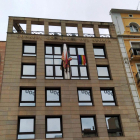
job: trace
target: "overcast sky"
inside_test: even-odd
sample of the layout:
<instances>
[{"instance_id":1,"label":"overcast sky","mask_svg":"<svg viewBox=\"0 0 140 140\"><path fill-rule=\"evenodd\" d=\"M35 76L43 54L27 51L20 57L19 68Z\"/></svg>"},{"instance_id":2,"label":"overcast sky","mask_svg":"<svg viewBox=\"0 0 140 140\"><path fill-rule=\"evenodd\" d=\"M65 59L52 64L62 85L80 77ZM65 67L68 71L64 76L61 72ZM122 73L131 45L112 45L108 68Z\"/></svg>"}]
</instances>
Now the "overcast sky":
<instances>
[{"instance_id":1,"label":"overcast sky","mask_svg":"<svg viewBox=\"0 0 140 140\"><path fill-rule=\"evenodd\" d=\"M0 41L2 41L6 40L6 36L8 21L8 16L12 16L31 17L43 18L60 19L75 20L94 21L101 21L106 22L111 21L111 16L110 18L109 12L111 8L126 9L131 9L136 10L139 0L0 0ZM140 5L139 8L140 10Z\"/></svg>"}]
</instances>

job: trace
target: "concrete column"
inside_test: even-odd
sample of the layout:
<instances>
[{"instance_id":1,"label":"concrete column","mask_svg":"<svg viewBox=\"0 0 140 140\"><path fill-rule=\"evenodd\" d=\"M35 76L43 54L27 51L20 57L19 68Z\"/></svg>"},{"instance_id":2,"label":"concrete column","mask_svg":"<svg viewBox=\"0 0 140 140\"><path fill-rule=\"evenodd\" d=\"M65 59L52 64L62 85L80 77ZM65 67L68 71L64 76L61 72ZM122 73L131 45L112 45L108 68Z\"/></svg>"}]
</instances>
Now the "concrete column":
<instances>
[{"instance_id":1,"label":"concrete column","mask_svg":"<svg viewBox=\"0 0 140 140\"><path fill-rule=\"evenodd\" d=\"M46 21L44 21L44 34L48 35L49 33L49 23Z\"/></svg>"},{"instance_id":2,"label":"concrete column","mask_svg":"<svg viewBox=\"0 0 140 140\"><path fill-rule=\"evenodd\" d=\"M27 20L26 23L26 33L31 34L31 20Z\"/></svg>"},{"instance_id":3,"label":"concrete column","mask_svg":"<svg viewBox=\"0 0 140 140\"><path fill-rule=\"evenodd\" d=\"M13 32L13 20L10 16L9 18L8 27L7 31L9 32Z\"/></svg>"},{"instance_id":4,"label":"concrete column","mask_svg":"<svg viewBox=\"0 0 140 140\"><path fill-rule=\"evenodd\" d=\"M94 27L94 31L95 37L100 37L98 25L96 24L94 24L93 29Z\"/></svg>"},{"instance_id":5,"label":"concrete column","mask_svg":"<svg viewBox=\"0 0 140 140\"><path fill-rule=\"evenodd\" d=\"M109 30L111 37L112 37L116 38L117 36L115 28L115 26L111 25L109 26Z\"/></svg>"},{"instance_id":6,"label":"concrete column","mask_svg":"<svg viewBox=\"0 0 140 140\"><path fill-rule=\"evenodd\" d=\"M79 23L78 26L78 36L83 36L82 24Z\"/></svg>"},{"instance_id":7,"label":"concrete column","mask_svg":"<svg viewBox=\"0 0 140 140\"><path fill-rule=\"evenodd\" d=\"M66 36L66 26L65 22L61 22L61 34L64 36Z\"/></svg>"}]
</instances>

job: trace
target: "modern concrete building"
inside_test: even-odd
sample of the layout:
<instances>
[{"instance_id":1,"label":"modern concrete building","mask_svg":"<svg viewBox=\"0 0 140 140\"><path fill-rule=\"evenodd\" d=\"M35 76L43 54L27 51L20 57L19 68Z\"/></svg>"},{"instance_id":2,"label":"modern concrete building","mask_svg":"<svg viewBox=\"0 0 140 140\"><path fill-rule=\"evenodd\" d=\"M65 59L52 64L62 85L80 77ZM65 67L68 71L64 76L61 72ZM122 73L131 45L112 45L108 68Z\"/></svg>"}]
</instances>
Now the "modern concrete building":
<instances>
[{"instance_id":1,"label":"modern concrete building","mask_svg":"<svg viewBox=\"0 0 140 140\"><path fill-rule=\"evenodd\" d=\"M132 95L136 110L139 122L140 120L140 79L140 55L139 51L140 49L140 34L139 30L140 20L139 15L140 17L140 11L136 10L115 9L111 9L110 13L113 21L115 25L115 28L117 33L118 39L120 46L120 50L121 50L124 61L125 67L127 74L129 82Z\"/></svg>"},{"instance_id":2,"label":"modern concrete building","mask_svg":"<svg viewBox=\"0 0 140 140\"><path fill-rule=\"evenodd\" d=\"M119 47L119 45L115 29L113 23L105 22L81 21L58 20L20 17L9 17L8 29L3 80L2 86L2 90L0 98L0 139L5 140L26 139L43 140L53 138L53 139L76 140L134 140L140 140L140 135L137 117L133 103L129 86L129 81L127 80L125 68ZM33 29L35 25L40 25L38 32ZM109 30L109 35L102 34L103 30ZM49 31L53 27L60 30L58 31ZM61 57L64 61L62 66ZM68 68L64 70L63 65ZM90 34L85 31L90 30Z\"/></svg>"}]
</instances>

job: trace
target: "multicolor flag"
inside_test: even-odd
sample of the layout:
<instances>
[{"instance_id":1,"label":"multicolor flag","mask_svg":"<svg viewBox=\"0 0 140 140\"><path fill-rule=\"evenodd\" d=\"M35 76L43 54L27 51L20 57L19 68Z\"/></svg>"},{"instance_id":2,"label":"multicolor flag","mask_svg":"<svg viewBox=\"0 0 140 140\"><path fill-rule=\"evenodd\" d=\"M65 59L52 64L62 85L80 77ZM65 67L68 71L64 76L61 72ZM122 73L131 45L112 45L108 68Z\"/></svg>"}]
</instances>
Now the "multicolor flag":
<instances>
[{"instance_id":1,"label":"multicolor flag","mask_svg":"<svg viewBox=\"0 0 140 140\"><path fill-rule=\"evenodd\" d=\"M78 55L78 64L81 65L86 65L86 59L85 55Z\"/></svg>"}]
</instances>

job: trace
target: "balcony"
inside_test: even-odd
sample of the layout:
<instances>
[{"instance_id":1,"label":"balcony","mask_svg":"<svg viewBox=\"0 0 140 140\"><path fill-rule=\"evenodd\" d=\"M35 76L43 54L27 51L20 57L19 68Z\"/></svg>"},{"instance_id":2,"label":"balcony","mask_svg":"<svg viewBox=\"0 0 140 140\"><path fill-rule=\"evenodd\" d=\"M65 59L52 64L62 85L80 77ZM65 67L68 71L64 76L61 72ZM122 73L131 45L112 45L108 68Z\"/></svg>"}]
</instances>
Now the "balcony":
<instances>
[{"instance_id":1,"label":"balcony","mask_svg":"<svg viewBox=\"0 0 140 140\"><path fill-rule=\"evenodd\" d=\"M137 72L136 76L137 80L137 83L139 87L140 85L140 72Z\"/></svg>"},{"instance_id":2,"label":"balcony","mask_svg":"<svg viewBox=\"0 0 140 140\"><path fill-rule=\"evenodd\" d=\"M129 52L132 60L140 60L140 48L136 48L132 47L133 48L130 48Z\"/></svg>"}]
</instances>

